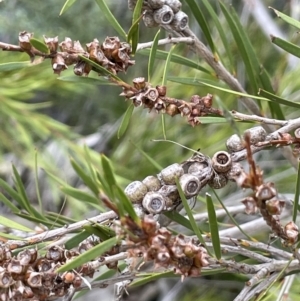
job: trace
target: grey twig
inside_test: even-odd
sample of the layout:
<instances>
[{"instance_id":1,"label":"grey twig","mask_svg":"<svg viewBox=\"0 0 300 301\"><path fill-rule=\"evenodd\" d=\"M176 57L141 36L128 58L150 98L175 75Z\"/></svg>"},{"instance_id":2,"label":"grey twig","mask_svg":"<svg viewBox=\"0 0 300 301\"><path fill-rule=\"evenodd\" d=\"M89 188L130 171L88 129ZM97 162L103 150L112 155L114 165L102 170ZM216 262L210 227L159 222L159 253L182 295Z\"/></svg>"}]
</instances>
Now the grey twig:
<instances>
[{"instance_id":1,"label":"grey twig","mask_svg":"<svg viewBox=\"0 0 300 301\"><path fill-rule=\"evenodd\" d=\"M288 121L284 120L282 120L272 119L255 115L249 115L237 112L238 111L231 111L232 116L235 118L239 120L246 121L252 121L259 122L265 124L271 124L275 125L284 126L288 124Z\"/></svg>"},{"instance_id":2,"label":"grey twig","mask_svg":"<svg viewBox=\"0 0 300 301\"><path fill-rule=\"evenodd\" d=\"M167 37L169 38L162 39L158 41L158 45L176 44L181 43L185 43L189 45L191 45L194 43L194 39L190 37ZM153 46L153 42L149 42L145 43L140 43L138 44L136 52L146 48L150 48Z\"/></svg>"},{"instance_id":3,"label":"grey twig","mask_svg":"<svg viewBox=\"0 0 300 301\"><path fill-rule=\"evenodd\" d=\"M68 225L64 227L52 230L47 231L40 234L34 235L30 237L28 237L23 240L10 240L5 243L9 246L16 246L11 249L18 247L18 248L26 246L32 244L34 244L52 239L54 239L62 236L73 231L80 229L85 225L93 223L100 223L110 219L113 219L117 217L116 213L112 211L108 211L110 212L101 213L100 215L81 221Z\"/></svg>"}]
</instances>

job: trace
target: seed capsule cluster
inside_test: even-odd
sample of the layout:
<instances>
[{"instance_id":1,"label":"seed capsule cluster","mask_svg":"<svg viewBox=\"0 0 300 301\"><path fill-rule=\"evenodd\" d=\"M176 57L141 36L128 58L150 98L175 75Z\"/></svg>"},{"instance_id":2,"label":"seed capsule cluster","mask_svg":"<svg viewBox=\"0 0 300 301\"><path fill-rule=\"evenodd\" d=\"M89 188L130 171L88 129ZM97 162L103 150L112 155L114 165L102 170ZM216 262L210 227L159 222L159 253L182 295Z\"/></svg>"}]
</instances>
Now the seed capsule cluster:
<instances>
[{"instance_id":1,"label":"seed capsule cluster","mask_svg":"<svg viewBox=\"0 0 300 301\"><path fill-rule=\"evenodd\" d=\"M151 214L155 215L165 211L170 211L180 204L181 200L179 194L176 183L177 178L187 200L198 195L203 187L208 184L217 189L224 187L227 183L228 179L228 173L232 167L231 157L228 152L222 151L215 154L212 159L198 152L195 153L192 157L180 164L175 163L163 169L160 173L155 176L149 176L141 181L135 181L129 184L125 189L125 193L134 205L137 213L141 218L146 214Z\"/></svg>"},{"instance_id":2,"label":"seed capsule cluster","mask_svg":"<svg viewBox=\"0 0 300 301\"><path fill-rule=\"evenodd\" d=\"M178 32L182 31L188 27L188 17L185 13L181 11L182 3L178 0L144 0L142 9L145 11L143 18L144 24L148 27L156 27L162 25L170 25L174 30ZM129 9L133 10L136 4L137 0L128 0L128 5Z\"/></svg>"},{"instance_id":3,"label":"seed capsule cluster","mask_svg":"<svg viewBox=\"0 0 300 301\"><path fill-rule=\"evenodd\" d=\"M205 248L200 245L195 240L180 234L179 235L175 235L165 228L159 228L158 224L152 215L146 215L141 221L140 225L135 224L130 218L119 221L120 225L116 225L116 231L117 235L125 239L126 246L128 247L128 253L130 257L138 258L142 257L145 262L154 260L155 268L166 268L173 267L174 273L182 275L182 277L193 276L200 276L201 268L209 265L209 257Z\"/></svg>"},{"instance_id":4,"label":"seed capsule cluster","mask_svg":"<svg viewBox=\"0 0 300 301\"><path fill-rule=\"evenodd\" d=\"M33 62L35 54L41 55L47 58L51 58L51 63L54 73L58 74L67 69L69 65L74 65L74 73L79 76L87 76L93 68L93 67L80 58L79 55L85 56L100 66L115 74L119 72L125 72L130 66L134 65L134 61L130 59L131 47L128 43L120 41L118 37L107 37L101 45L97 39L95 39L91 42L86 44L86 49L84 49L79 41L73 41L67 37L59 44L57 36L53 38L44 36L44 41L48 49L48 53L42 53L36 50L32 45L30 41L34 34L24 31L19 34L19 44L22 50L28 54Z\"/></svg>"},{"instance_id":5,"label":"seed capsule cluster","mask_svg":"<svg viewBox=\"0 0 300 301\"><path fill-rule=\"evenodd\" d=\"M227 150L231 153L237 152L243 149L245 149L245 145L244 136L249 134L250 138L250 143L251 145L255 145L266 140L267 134L265 130L262 126L257 126L246 130L243 135L241 139L237 134L232 135L227 141L226 144Z\"/></svg>"},{"instance_id":6,"label":"seed capsule cluster","mask_svg":"<svg viewBox=\"0 0 300 301\"><path fill-rule=\"evenodd\" d=\"M136 107L143 106L151 111L153 108L157 113L160 112L173 116L179 114L188 118L188 123L194 126L200 124L199 117L212 114L221 116L224 114L218 109L212 107L213 101L213 97L210 93L202 97L198 95L193 95L189 102L182 100L169 97L166 94L167 90L167 86L156 86L155 88L148 82L146 82L144 77L139 77L134 79L133 80L133 86L127 85L122 86L123 92L119 95L125 97L126 99L131 100Z\"/></svg>"},{"instance_id":7,"label":"seed capsule cluster","mask_svg":"<svg viewBox=\"0 0 300 301\"><path fill-rule=\"evenodd\" d=\"M82 285L82 276L92 277L96 269L87 262L74 270L61 273L57 273L56 270L65 263L75 258L80 254L93 247L97 241L88 239L79 245L78 250L67 250L61 247L50 247L45 255L40 255L37 249L33 248L26 249L13 256L12 251L4 244L0 245L0 301L12 301L29 300L33 301L48 300L53 300L66 295L70 288L78 288ZM111 255L116 252L113 248L107 255ZM115 265L108 268L116 268Z\"/></svg>"}]
</instances>

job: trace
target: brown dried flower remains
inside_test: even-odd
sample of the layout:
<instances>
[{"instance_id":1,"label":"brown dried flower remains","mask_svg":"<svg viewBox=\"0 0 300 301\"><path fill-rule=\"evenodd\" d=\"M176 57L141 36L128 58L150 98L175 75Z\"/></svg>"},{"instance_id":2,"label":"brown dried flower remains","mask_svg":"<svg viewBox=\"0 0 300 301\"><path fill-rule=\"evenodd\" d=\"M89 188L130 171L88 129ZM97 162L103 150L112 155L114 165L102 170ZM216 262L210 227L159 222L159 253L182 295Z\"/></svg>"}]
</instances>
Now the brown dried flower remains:
<instances>
[{"instance_id":1,"label":"brown dried flower remains","mask_svg":"<svg viewBox=\"0 0 300 301\"><path fill-rule=\"evenodd\" d=\"M208 259L209 257L205 248L193 239L180 234L178 235L174 235L168 230L166 228L160 227L152 215L146 215L141 221L140 226L128 217L122 218L115 228L117 235L125 239L126 244L129 256L136 258L142 257L145 262L154 260L155 268L168 268L173 267L174 273L182 275L182 279L189 276L200 276L201 268L209 265Z\"/></svg>"}]
</instances>

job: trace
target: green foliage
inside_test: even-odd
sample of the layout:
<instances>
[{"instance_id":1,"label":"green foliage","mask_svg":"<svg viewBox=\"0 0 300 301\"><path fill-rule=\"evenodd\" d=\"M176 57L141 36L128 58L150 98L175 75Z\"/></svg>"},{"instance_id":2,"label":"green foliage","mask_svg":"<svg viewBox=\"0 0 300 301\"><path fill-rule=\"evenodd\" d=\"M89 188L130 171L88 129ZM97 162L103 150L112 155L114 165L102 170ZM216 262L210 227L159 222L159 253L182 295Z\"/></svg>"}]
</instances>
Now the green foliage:
<instances>
[{"instance_id":1,"label":"green foliage","mask_svg":"<svg viewBox=\"0 0 300 301\"><path fill-rule=\"evenodd\" d=\"M102 39L107 35L118 35L122 40L131 42L134 54L140 41L153 41L153 48L137 51L135 56L136 64L126 75L116 75L83 56L79 58L92 66L95 72L89 77L76 77L68 70L57 78L52 72L49 60L36 59L35 64L31 64L25 54L0 52L0 158L3 163L0 167L0 201L13 215L32 222L30 227L16 221L11 221L1 213L0 219L3 226L29 233L33 224L57 228L73 223L93 214L106 211L106 204L102 202L101 195L106 195L122 217L129 216L139 225L140 220L123 190L128 183L159 172L164 167L175 162L182 162L193 153L187 149L201 149L203 153L210 155L223 148L226 140L231 134L240 132L249 127L248 121L234 121L228 110L243 110L240 100L246 97L259 102L261 113L270 117L287 120L298 117L300 80L298 75L300 66L288 67L290 54L299 57L299 45L288 26L286 39L274 36L270 39L263 36L260 25L251 18L249 24L240 18L240 2L229 6L227 1L187 1L184 7L189 14L190 19L194 19L216 60L221 62L241 81L246 92L237 91L222 82L210 65L189 52L187 45L157 46L164 30L152 32L141 26L141 0L133 13L124 15L124 5L98 0L84 3L66 0L63 7L46 3L35 9L35 1L20 3L18 8L8 1L0 3L3 13L0 24L12 44L19 31L15 23L8 27L9 14L13 11L20 18L20 27L35 32L37 37L31 40L32 46L44 53L48 53L48 48L40 39L41 35L66 35L81 40L83 44L94 38ZM131 79L138 76L147 78L153 86L158 84L167 85L167 96L189 101L193 94L204 96L208 93L214 94L214 106L224 109L224 117L200 117L201 125L195 128L189 127L183 118L164 116L162 122L155 112L148 113L130 103L126 103L117 95L122 91L119 86L109 81L108 77L114 78L119 84L131 84ZM202 235L208 227L207 223L197 223L194 218L194 211L207 211L209 226L215 257L222 258L219 231L230 223L239 227L240 220L229 213L225 203L230 197L237 199L234 185L229 185L216 196L227 213L225 219L217 218L211 197L207 195L207 207L203 205L199 196L196 208L192 211L178 183L178 188L188 219L177 212L165 212L166 216L182 227L178 232L190 231L205 245ZM58 271L67 271L100 256L119 242L114 233L107 225L90 224L77 231L66 243L66 248L71 249L93 234L100 238L103 242L62 267ZM291 172L290 165L279 152L273 151L272 156L259 154L256 159L265 168L264 177L269 178L275 177L275 185L294 195L293 221L299 210L299 173ZM158 279L175 277L171 271L140 274L141 279L134 281L131 286L139 286ZM55 162L56 153L49 153L48 141L57 143L63 154L63 161L70 161L70 166L61 166ZM291 25L299 29L299 22L286 14L273 9L281 19L278 23L279 27ZM47 186L57 212L49 212L44 206L42 190ZM33 194L26 185L22 168L35 173L35 190ZM84 143L96 132L103 139L93 148ZM1 170L8 155L13 155L12 171L6 172ZM225 269L206 271L202 275L218 277ZM180 143L188 148L182 148L175 144L153 141L162 138ZM66 171L71 171L77 181L65 177ZM11 239L19 237L2 232L0 236ZM114 272L102 273L103 280L110 278ZM257 240L256 236L250 236L240 228L241 232L251 240ZM31 21L29 17L22 19L26 12L35 16ZM276 51L277 46L284 50L283 55ZM14 162L20 160L24 166L20 167ZM42 168L46 176L40 180ZM240 283L246 280L241 278L233 281ZM1 32L0 41L6 37ZM59 23L54 22L59 14ZM63 199L66 208L61 208ZM11 174L14 182L9 181ZM242 259L234 255L237 261ZM238 70L247 75L241 75Z\"/></svg>"}]
</instances>

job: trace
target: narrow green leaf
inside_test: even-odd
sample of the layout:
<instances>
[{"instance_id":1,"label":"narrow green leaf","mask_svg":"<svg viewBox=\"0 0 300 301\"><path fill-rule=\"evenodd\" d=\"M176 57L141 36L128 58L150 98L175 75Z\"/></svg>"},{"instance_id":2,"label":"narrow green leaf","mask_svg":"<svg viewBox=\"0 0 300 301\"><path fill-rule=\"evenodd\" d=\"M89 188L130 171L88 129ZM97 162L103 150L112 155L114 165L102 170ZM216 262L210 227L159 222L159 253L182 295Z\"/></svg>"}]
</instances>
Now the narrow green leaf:
<instances>
[{"instance_id":1,"label":"narrow green leaf","mask_svg":"<svg viewBox=\"0 0 300 301\"><path fill-rule=\"evenodd\" d=\"M210 47L212 52L215 53L215 48L212 37L211 36L211 31L208 27L207 23L203 14L196 1L194 0L186 0L186 1L190 7L191 10L194 16L203 32L208 44Z\"/></svg>"},{"instance_id":2,"label":"narrow green leaf","mask_svg":"<svg viewBox=\"0 0 300 301\"><path fill-rule=\"evenodd\" d=\"M278 37L271 35L271 39L272 43L273 43L284 50L299 58L300 56L300 47L294 44L284 40Z\"/></svg>"},{"instance_id":3,"label":"narrow green leaf","mask_svg":"<svg viewBox=\"0 0 300 301\"><path fill-rule=\"evenodd\" d=\"M38 199L39 209L42 213L43 210L43 207L41 197L39 188L38 175L38 154L36 149L35 152L35 160L34 169L35 183L37 199Z\"/></svg>"},{"instance_id":4,"label":"narrow green leaf","mask_svg":"<svg viewBox=\"0 0 300 301\"><path fill-rule=\"evenodd\" d=\"M22 225L16 222L15 222L11 219L9 219L5 217L0 215L0 224L6 227L22 231L27 232L33 232L33 230Z\"/></svg>"},{"instance_id":5,"label":"narrow green leaf","mask_svg":"<svg viewBox=\"0 0 300 301\"><path fill-rule=\"evenodd\" d=\"M182 215L176 211L168 212L167 211L163 213L163 214L173 221L183 226L188 229L193 231L193 227L191 225L190 221Z\"/></svg>"},{"instance_id":6,"label":"narrow green leaf","mask_svg":"<svg viewBox=\"0 0 300 301\"><path fill-rule=\"evenodd\" d=\"M44 53L48 53L49 51L49 50L46 44L43 44L45 43L37 39L33 38L30 39L30 44L35 48L41 52Z\"/></svg>"},{"instance_id":7,"label":"narrow green leaf","mask_svg":"<svg viewBox=\"0 0 300 301\"><path fill-rule=\"evenodd\" d=\"M101 66L93 61L82 55L78 55L78 57L82 60L86 62L90 65L96 69L96 71L102 74L104 75L102 76L109 76L113 78L119 82L121 83L123 82L120 78L109 71L105 68Z\"/></svg>"},{"instance_id":8,"label":"narrow green leaf","mask_svg":"<svg viewBox=\"0 0 300 301\"><path fill-rule=\"evenodd\" d=\"M36 217L23 213L16 213L16 215L21 217L24 218L24 219L35 223L44 225L50 228L56 227L60 227L61 225L56 223L53 221L49 221L44 218L42 219Z\"/></svg>"},{"instance_id":9,"label":"narrow green leaf","mask_svg":"<svg viewBox=\"0 0 300 301\"><path fill-rule=\"evenodd\" d=\"M146 274L143 278L135 280L128 286L132 287L135 287L140 286L145 284L159 279L171 278L180 277L177 275L175 275L173 271L166 271L168 272L152 273L149 275Z\"/></svg>"},{"instance_id":10,"label":"narrow green leaf","mask_svg":"<svg viewBox=\"0 0 300 301\"><path fill-rule=\"evenodd\" d=\"M116 237L112 237L89 250L80 255L73 260L69 261L65 264L56 270L57 273L59 273L70 270L82 265L87 262L94 259L98 258L110 249L117 244L118 240Z\"/></svg>"},{"instance_id":11,"label":"narrow green leaf","mask_svg":"<svg viewBox=\"0 0 300 301\"><path fill-rule=\"evenodd\" d=\"M254 48L247 34L240 21L240 18L232 7L231 10L232 16L240 34L241 38L244 42L246 51L250 61L250 63L253 69L253 72L256 77L257 83L259 87L264 89L271 93L274 93L274 90L271 81L270 77L265 69L259 61L258 57L255 52ZM284 119L284 116L279 104L270 102L268 102L268 105L273 118ZM257 90L253 91L257 93Z\"/></svg>"},{"instance_id":12,"label":"narrow green leaf","mask_svg":"<svg viewBox=\"0 0 300 301\"><path fill-rule=\"evenodd\" d=\"M130 139L130 143L145 157L153 166L154 167L158 170L156 171L160 171L164 168L159 164L158 164L156 160L155 160L145 152L131 140Z\"/></svg>"},{"instance_id":13,"label":"narrow green leaf","mask_svg":"<svg viewBox=\"0 0 300 301\"><path fill-rule=\"evenodd\" d=\"M11 240L24 240L24 238L16 236L17 235L14 235L6 233L0 232L0 238L5 238Z\"/></svg>"},{"instance_id":14,"label":"narrow green leaf","mask_svg":"<svg viewBox=\"0 0 300 301\"><path fill-rule=\"evenodd\" d=\"M300 192L300 160L298 163L298 170L296 184L294 199L293 208L293 221L296 222L296 221L298 210L300 210L299 198Z\"/></svg>"},{"instance_id":15,"label":"narrow green leaf","mask_svg":"<svg viewBox=\"0 0 300 301\"><path fill-rule=\"evenodd\" d=\"M214 251L217 259L220 259L222 255L221 249L220 242L219 234L218 223L213 202L211 197L212 196L207 193L206 194L206 200L207 208L209 223L211 237Z\"/></svg>"},{"instance_id":16,"label":"narrow green leaf","mask_svg":"<svg viewBox=\"0 0 300 301\"><path fill-rule=\"evenodd\" d=\"M206 80L202 79L200 80L196 78L192 77L188 77L184 78L176 77L169 76L168 79L169 81L176 82L186 85L199 86L203 85L215 89L242 97L246 97L261 100L267 100L268 102L268 99L254 95L243 93L233 90L224 88L215 84L214 82L210 80Z\"/></svg>"},{"instance_id":17,"label":"narrow green leaf","mask_svg":"<svg viewBox=\"0 0 300 301\"><path fill-rule=\"evenodd\" d=\"M21 203L20 204L29 214L39 219L43 220L45 219L43 215L36 210L30 203L26 193L25 188L23 184L20 176L17 170L14 165L12 165L15 182L16 187L18 192L19 192L20 198Z\"/></svg>"},{"instance_id":18,"label":"narrow green leaf","mask_svg":"<svg viewBox=\"0 0 300 301\"><path fill-rule=\"evenodd\" d=\"M90 176L78 165L72 157L70 160L70 162L74 170L77 174L83 181L86 186L96 195L94 196L98 196L99 193L99 189L97 185L94 181L92 177Z\"/></svg>"},{"instance_id":19,"label":"narrow green leaf","mask_svg":"<svg viewBox=\"0 0 300 301\"><path fill-rule=\"evenodd\" d=\"M151 78L153 73L154 68L154 64L156 56L158 44L160 33L161 32L160 29L159 29L155 36L153 40L153 42L152 46L150 50L148 64L148 82L151 82Z\"/></svg>"},{"instance_id":20,"label":"narrow green leaf","mask_svg":"<svg viewBox=\"0 0 300 301\"><path fill-rule=\"evenodd\" d=\"M222 117L215 117L208 116L204 117L200 117L198 118L202 125L203 124L211 124L222 123L226 123L229 121L226 118Z\"/></svg>"},{"instance_id":21,"label":"narrow green leaf","mask_svg":"<svg viewBox=\"0 0 300 301\"><path fill-rule=\"evenodd\" d=\"M45 215L47 218L59 221L60 222L61 222L66 225L71 224L77 222L77 220L71 218L61 214L62 213L51 212L47 212Z\"/></svg>"},{"instance_id":22,"label":"narrow green leaf","mask_svg":"<svg viewBox=\"0 0 300 301\"><path fill-rule=\"evenodd\" d=\"M134 108L134 106L132 102L127 109L124 115L120 126L118 130L118 134L117 135L118 139L120 139L126 131L130 121Z\"/></svg>"},{"instance_id":23,"label":"narrow green leaf","mask_svg":"<svg viewBox=\"0 0 300 301\"><path fill-rule=\"evenodd\" d=\"M211 75L214 76L214 73L213 73L206 69L202 67L201 66L201 65L195 62L194 61L179 55L175 54L173 54L171 58L171 62L186 66L206 73ZM156 59L166 60L168 57L169 52L160 50L157 49L156 54ZM151 49L143 49L138 52L138 53L149 56L151 51Z\"/></svg>"},{"instance_id":24,"label":"narrow green leaf","mask_svg":"<svg viewBox=\"0 0 300 301\"><path fill-rule=\"evenodd\" d=\"M291 107L298 108L300 108L300 103L287 100L279 97L273 94L262 89L259 89L259 93L258 94L266 98L271 101Z\"/></svg>"},{"instance_id":25,"label":"narrow green leaf","mask_svg":"<svg viewBox=\"0 0 300 301\"><path fill-rule=\"evenodd\" d=\"M65 244L65 248L68 250L79 246L79 244L90 236L90 235L91 234L84 230L84 231L81 232L72 236Z\"/></svg>"},{"instance_id":26,"label":"narrow green leaf","mask_svg":"<svg viewBox=\"0 0 300 301\"><path fill-rule=\"evenodd\" d=\"M114 188L114 193L117 197L118 199L121 203L126 213L138 224L140 223L140 220L135 211L132 203L128 198L122 189L117 185L115 185Z\"/></svg>"},{"instance_id":27,"label":"narrow green leaf","mask_svg":"<svg viewBox=\"0 0 300 301\"><path fill-rule=\"evenodd\" d=\"M57 79L62 81L78 83L78 84L82 84L101 85L114 85L116 84L109 81L105 78L101 77L97 78L86 77L80 76L61 76L63 77L58 77Z\"/></svg>"},{"instance_id":28,"label":"narrow green leaf","mask_svg":"<svg viewBox=\"0 0 300 301\"><path fill-rule=\"evenodd\" d=\"M261 67L261 71L259 74L261 80L262 86L263 89L271 93L275 94L275 92L272 85L270 77L268 73L262 65ZM278 119L283 120L285 119L285 115L284 115L282 110L279 104L272 102L268 102L271 114L274 119Z\"/></svg>"},{"instance_id":29,"label":"narrow green leaf","mask_svg":"<svg viewBox=\"0 0 300 301\"><path fill-rule=\"evenodd\" d=\"M165 63L163 74L162 84L163 86L167 84L167 77L170 66L171 58L176 46L177 45L173 45L170 50L168 54L168 56Z\"/></svg>"},{"instance_id":30,"label":"narrow green leaf","mask_svg":"<svg viewBox=\"0 0 300 301\"><path fill-rule=\"evenodd\" d=\"M76 0L66 0L66 1L63 6L59 14L60 17L63 13L64 13L74 4Z\"/></svg>"},{"instance_id":31,"label":"narrow green leaf","mask_svg":"<svg viewBox=\"0 0 300 301\"><path fill-rule=\"evenodd\" d=\"M297 28L298 29L300 29L300 22L295 19L292 18L273 8L269 6L269 8L273 10L277 16L289 24Z\"/></svg>"},{"instance_id":32,"label":"narrow green leaf","mask_svg":"<svg viewBox=\"0 0 300 301\"><path fill-rule=\"evenodd\" d=\"M70 186L63 186L65 187L61 187L61 191L67 195L72 197L75 199L88 203L100 206L100 200L88 193L79 189L74 188Z\"/></svg>"},{"instance_id":33,"label":"narrow green leaf","mask_svg":"<svg viewBox=\"0 0 300 301\"><path fill-rule=\"evenodd\" d=\"M142 12L142 8L143 0L138 0L136 3L135 8L133 14L132 24L128 32L127 39L127 41L131 44L132 52L133 56L135 53L137 48L139 37L139 23L142 17L141 10Z\"/></svg>"},{"instance_id":34,"label":"narrow green leaf","mask_svg":"<svg viewBox=\"0 0 300 301\"><path fill-rule=\"evenodd\" d=\"M101 11L101 16L105 16L107 19L110 25L117 31L119 35L125 39L126 39L127 36L125 31L124 31L122 27L118 22L108 7L105 1L103 0L95 0L99 7Z\"/></svg>"},{"instance_id":35,"label":"narrow green leaf","mask_svg":"<svg viewBox=\"0 0 300 301\"><path fill-rule=\"evenodd\" d=\"M2 72L13 71L22 69L26 67L33 66L30 61L27 61L23 62L12 62L0 64L0 72Z\"/></svg>"},{"instance_id":36,"label":"narrow green leaf","mask_svg":"<svg viewBox=\"0 0 300 301\"><path fill-rule=\"evenodd\" d=\"M244 231L243 230L233 217L227 209L227 208L220 198L219 197L217 193L216 193L214 189L212 189L213 192L217 199L221 205L232 222L240 231L243 234L250 240L253 241L252 237L251 237Z\"/></svg>"},{"instance_id":37,"label":"narrow green leaf","mask_svg":"<svg viewBox=\"0 0 300 301\"><path fill-rule=\"evenodd\" d=\"M231 69L233 74L235 74L235 66L233 57L233 53L231 49L229 44L227 35L225 34L224 27L221 23L220 20L219 16L216 14L215 10L212 6L208 0L202 0L203 5L205 6L207 10L211 17L212 17L214 26L216 27L218 31L223 44L225 49L226 57L229 60L230 68ZM222 59L223 55L221 58L222 62L223 61Z\"/></svg>"},{"instance_id":38,"label":"narrow green leaf","mask_svg":"<svg viewBox=\"0 0 300 301\"><path fill-rule=\"evenodd\" d=\"M163 113L161 116L162 129L163 135L164 140L167 140L166 129L165 120L165 116Z\"/></svg>"},{"instance_id":39,"label":"narrow green leaf","mask_svg":"<svg viewBox=\"0 0 300 301\"><path fill-rule=\"evenodd\" d=\"M0 179L0 187L1 187L9 194L11 198L18 202L18 204L20 204L21 206L22 201L21 197L18 192L8 185L4 180ZM23 206L22 209L24 209Z\"/></svg>"},{"instance_id":40,"label":"narrow green leaf","mask_svg":"<svg viewBox=\"0 0 300 301\"><path fill-rule=\"evenodd\" d=\"M20 211L10 200L6 198L4 194L0 192L0 201L1 201L14 213L16 213Z\"/></svg>"},{"instance_id":41,"label":"narrow green leaf","mask_svg":"<svg viewBox=\"0 0 300 301\"><path fill-rule=\"evenodd\" d=\"M66 186L66 182L64 181L60 178L55 175L49 171L45 169L44 170L46 174L47 172L47 175L51 177L54 181L63 186Z\"/></svg>"},{"instance_id":42,"label":"narrow green leaf","mask_svg":"<svg viewBox=\"0 0 300 301\"><path fill-rule=\"evenodd\" d=\"M102 240L100 241L105 241L117 235L115 233L110 227L102 225L98 225L95 223L96 224L82 226L90 235L94 235L100 238Z\"/></svg>"},{"instance_id":43,"label":"narrow green leaf","mask_svg":"<svg viewBox=\"0 0 300 301\"><path fill-rule=\"evenodd\" d=\"M192 212L187 201L187 200L177 178L176 180L176 185L181 199L184 206L186 212L189 218L189 220L194 232L198 238L201 243L205 246L206 246L205 242L202 236L201 230L200 229L197 225Z\"/></svg>"},{"instance_id":44,"label":"narrow green leaf","mask_svg":"<svg viewBox=\"0 0 300 301\"><path fill-rule=\"evenodd\" d=\"M225 4L221 1L219 1L221 9L226 19L241 55L245 65L245 69L248 75L249 80L253 91L255 94L258 90L258 84L257 80L259 72L259 66L257 66L257 59L251 44L247 35L240 23L233 8L231 6L231 13L227 8Z\"/></svg>"},{"instance_id":45,"label":"narrow green leaf","mask_svg":"<svg viewBox=\"0 0 300 301\"><path fill-rule=\"evenodd\" d=\"M106 182L107 182L110 187L117 185L114 175L114 174L110 161L106 156L102 154L101 157L101 161L104 174L104 178Z\"/></svg>"}]
</instances>

